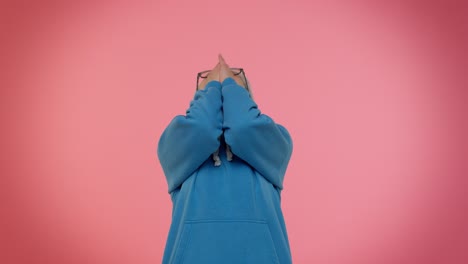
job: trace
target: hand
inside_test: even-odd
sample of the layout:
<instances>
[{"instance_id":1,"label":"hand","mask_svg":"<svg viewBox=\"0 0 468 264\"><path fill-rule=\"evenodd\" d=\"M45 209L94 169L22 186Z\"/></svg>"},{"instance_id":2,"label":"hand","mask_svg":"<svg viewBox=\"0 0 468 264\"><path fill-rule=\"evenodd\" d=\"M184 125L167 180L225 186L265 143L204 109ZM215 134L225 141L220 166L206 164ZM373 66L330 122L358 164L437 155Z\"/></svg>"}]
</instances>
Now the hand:
<instances>
[{"instance_id":1,"label":"hand","mask_svg":"<svg viewBox=\"0 0 468 264\"><path fill-rule=\"evenodd\" d=\"M213 80L219 81L220 80L219 75L220 77L220 72L221 66L219 62L218 63L209 73L206 79L205 77L202 82L200 82L198 89L198 90L202 90L205 88L206 84Z\"/></svg>"},{"instance_id":2,"label":"hand","mask_svg":"<svg viewBox=\"0 0 468 264\"><path fill-rule=\"evenodd\" d=\"M221 54L220 53L218 57L219 61L220 69L219 76L220 82L223 82L226 78L230 77L234 79L236 82L238 84L244 88L245 88L245 86L244 82L240 76L238 75L234 75L234 74L227 63L225 61Z\"/></svg>"}]
</instances>

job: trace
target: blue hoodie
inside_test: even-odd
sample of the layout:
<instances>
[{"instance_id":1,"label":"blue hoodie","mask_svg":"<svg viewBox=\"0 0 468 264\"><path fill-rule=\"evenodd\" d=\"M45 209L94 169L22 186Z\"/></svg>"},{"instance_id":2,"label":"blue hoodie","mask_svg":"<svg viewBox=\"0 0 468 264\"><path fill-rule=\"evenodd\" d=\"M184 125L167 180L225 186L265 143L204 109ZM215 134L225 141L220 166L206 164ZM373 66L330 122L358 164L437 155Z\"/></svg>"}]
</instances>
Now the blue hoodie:
<instances>
[{"instance_id":1,"label":"blue hoodie","mask_svg":"<svg viewBox=\"0 0 468 264\"><path fill-rule=\"evenodd\" d=\"M285 223L281 207L281 192L285 173L291 157L293 146L291 137L286 128L275 122L269 116L262 114L246 89L236 83L233 78L227 78L222 82L212 80L203 89L196 92L185 115L179 115L173 118L160 137L157 149L157 154L168 183L168 190L173 204L172 213L172 220L165 247L162 264L234 264L293 263ZM220 166L215 166L210 156L219 149ZM226 143L230 146L233 157L229 162L226 155Z\"/></svg>"}]
</instances>

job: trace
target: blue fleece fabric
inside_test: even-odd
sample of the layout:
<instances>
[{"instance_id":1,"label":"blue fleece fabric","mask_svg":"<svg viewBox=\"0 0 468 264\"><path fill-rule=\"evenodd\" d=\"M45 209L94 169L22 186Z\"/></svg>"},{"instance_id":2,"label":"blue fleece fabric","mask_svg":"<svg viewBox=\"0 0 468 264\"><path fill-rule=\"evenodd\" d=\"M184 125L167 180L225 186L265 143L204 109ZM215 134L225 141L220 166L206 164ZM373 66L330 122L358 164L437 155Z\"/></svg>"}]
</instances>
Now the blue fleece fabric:
<instances>
[{"instance_id":1,"label":"blue fleece fabric","mask_svg":"<svg viewBox=\"0 0 468 264\"><path fill-rule=\"evenodd\" d=\"M157 154L168 183L168 190L173 204L171 224L167 239L162 264L234 264L293 263L285 223L281 207L281 194L285 172L292 154L293 144L288 130L261 112L246 89L239 85L230 77L222 82L211 80L203 90L197 91L185 115L179 115L173 118L160 137L157 149ZM219 148L221 166L215 166L211 155ZM226 161L225 142L229 145L233 154L233 161Z\"/></svg>"}]
</instances>

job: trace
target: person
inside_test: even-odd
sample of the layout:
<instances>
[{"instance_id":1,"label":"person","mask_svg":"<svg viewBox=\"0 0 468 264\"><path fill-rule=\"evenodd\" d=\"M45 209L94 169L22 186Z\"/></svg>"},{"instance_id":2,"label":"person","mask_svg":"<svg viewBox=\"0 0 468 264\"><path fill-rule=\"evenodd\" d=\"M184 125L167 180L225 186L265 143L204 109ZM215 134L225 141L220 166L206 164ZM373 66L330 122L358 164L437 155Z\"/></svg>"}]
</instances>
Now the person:
<instances>
[{"instance_id":1,"label":"person","mask_svg":"<svg viewBox=\"0 0 468 264\"><path fill-rule=\"evenodd\" d=\"M292 263L291 253L284 216L281 207L281 193L285 174L292 154L293 144L291 136L287 129L259 110L247 85L246 79L234 73L220 53L218 63L198 86L186 114L175 116L161 134L157 149L157 155L166 178L172 203L172 219L166 242L162 263L181 264L232 264Z\"/></svg>"}]
</instances>

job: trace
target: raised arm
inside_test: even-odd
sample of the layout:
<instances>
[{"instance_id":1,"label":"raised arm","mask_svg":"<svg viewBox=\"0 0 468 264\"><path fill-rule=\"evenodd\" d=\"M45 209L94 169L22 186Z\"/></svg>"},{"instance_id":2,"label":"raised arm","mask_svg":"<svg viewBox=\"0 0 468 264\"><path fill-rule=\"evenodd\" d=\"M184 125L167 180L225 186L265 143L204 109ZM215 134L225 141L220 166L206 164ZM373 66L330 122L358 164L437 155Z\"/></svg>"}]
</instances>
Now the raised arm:
<instances>
[{"instance_id":1,"label":"raised arm","mask_svg":"<svg viewBox=\"0 0 468 264\"><path fill-rule=\"evenodd\" d=\"M173 118L162 134L158 142L157 153L161 165L166 177L168 185L168 192L170 193L180 187L183 182L214 152L218 149L220 143L218 138L222 133L222 119L221 82L214 80L208 83L203 90L198 90L195 94L193 99L190 103L190 107L186 111L186 115L179 115Z\"/></svg>"},{"instance_id":2,"label":"raised arm","mask_svg":"<svg viewBox=\"0 0 468 264\"><path fill-rule=\"evenodd\" d=\"M229 77L222 82L222 93L224 118L223 125L225 142L231 146L231 152L249 164L264 177L281 191L283 188L283 183L285 172L292 154L293 145L291 136L285 127L279 124L275 123L273 119L266 115L261 113L257 105L251 98L247 90L234 81L234 79Z\"/></svg>"}]
</instances>

